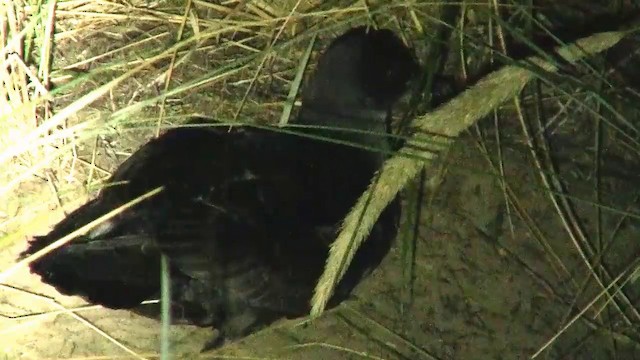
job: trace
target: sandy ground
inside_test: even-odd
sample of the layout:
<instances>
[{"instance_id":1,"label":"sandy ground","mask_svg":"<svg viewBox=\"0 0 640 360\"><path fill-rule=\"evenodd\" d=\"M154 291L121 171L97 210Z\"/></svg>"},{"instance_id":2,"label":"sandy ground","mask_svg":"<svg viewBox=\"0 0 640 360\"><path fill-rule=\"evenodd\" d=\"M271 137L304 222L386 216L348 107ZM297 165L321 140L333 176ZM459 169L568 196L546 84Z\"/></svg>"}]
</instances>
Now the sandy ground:
<instances>
[{"instance_id":1,"label":"sandy ground","mask_svg":"<svg viewBox=\"0 0 640 360\"><path fill-rule=\"evenodd\" d=\"M525 225L505 203L503 190L470 140L461 140L445 160L446 173L435 193L428 193L423 203L417 250L412 302L403 281L400 240L376 272L358 287L353 299L315 321L306 324L305 319L283 321L244 340L203 356L215 358L254 359L527 359L559 330L577 311L568 312L568 306L575 298L580 309L598 292L588 288L578 296L578 285L582 284L586 271L546 195L540 189L538 174L531 169L526 151L514 147L505 151L505 172L521 204L536 224L567 270L554 263L538 244L533 227ZM5 359L94 359L134 357L95 330L66 313L19 319L0 317L0 352ZM98 308L81 312L81 316L142 357L153 358L159 349L159 324L153 320L141 318L127 311L114 311ZM568 328L540 358L555 359L608 359L612 339L590 329L603 330L589 316ZM0 290L0 311L5 317L57 310L51 300L5 288ZM199 350L210 334L209 330L175 325L172 336L175 358L197 358ZM83 304L80 299L61 296L22 269L9 279L10 284L55 298L59 303L69 307ZM630 359L640 354L635 343L617 339L618 358ZM26 244L22 241L0 253L2 268L8 267ZM632 229L618 237L627 254L632 254ZM619 262L608 267L614 275L626 260L618 256ZM579 215L589 217L590 206L576 208ZM570 189L580 191L579 181ZM637 304L632 293L629 301ZM572 171L561 168L563 175ZM52 222L60 217L52 214Z\"/></svg>"}]
</instances>

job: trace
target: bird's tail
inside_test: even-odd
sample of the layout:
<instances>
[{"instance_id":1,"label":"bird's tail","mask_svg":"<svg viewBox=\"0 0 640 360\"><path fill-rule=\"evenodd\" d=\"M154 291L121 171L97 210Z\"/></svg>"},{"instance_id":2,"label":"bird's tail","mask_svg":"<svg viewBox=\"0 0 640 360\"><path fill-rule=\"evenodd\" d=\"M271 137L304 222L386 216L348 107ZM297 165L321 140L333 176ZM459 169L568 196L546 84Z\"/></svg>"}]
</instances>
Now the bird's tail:
<instances>
[{"instance_id":1,"label":"bird's tail","mask_svg":"<svg viewBox=\"0 0 640 360\"><path fill-rule=\"evenodd\" d=\"M123 231L123 219L114 218L109 222L100 225L87 234L75 239L59 248L30 263L31 272L40 276L44 282L54 287L62 294L82 296L90 302L113 308L130 308L149 298L158 292L158 276L160 269L159 252L151 235L145 234L141 226L140 231L129 228ZM34 237L29 246L20 256L23 258L34 253L100 216L106 211L94 200L76 210L60 223L47 235ZM133 226L133 222L127 221L128 226Z\"/></svg>"}]
</instances>

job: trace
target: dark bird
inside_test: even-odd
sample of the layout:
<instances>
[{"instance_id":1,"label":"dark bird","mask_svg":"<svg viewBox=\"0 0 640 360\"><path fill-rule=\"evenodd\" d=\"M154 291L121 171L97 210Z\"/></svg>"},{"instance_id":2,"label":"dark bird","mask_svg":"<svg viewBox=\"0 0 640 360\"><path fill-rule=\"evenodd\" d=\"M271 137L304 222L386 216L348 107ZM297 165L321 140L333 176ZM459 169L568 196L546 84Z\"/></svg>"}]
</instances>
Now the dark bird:
<instances>
[{"instance_id":1,"label":"dark bird","mask_svg":"<svg viewBox=\"0 0 640 360\"><path fill-rule=\"evenodd\" d=\"M149 317L158 317L157 308L139 306L142 301L159 297L160 253L166 254L170 261L172 304L172 318L175 322L214 327L217 333L208 348L220 346L226 340L241 338L282 317L305 316L316 283L324 268L329 246L334 239L343 218L366 188L391 149L388 136L391 107L406 90L419 68L411 52L391 30L369 30L361 27L352 29L335 39L319 59L317 68L302 96L302 106L295 124L322 126L326 128L260 128L252 126L220 127L207 126L174 128L142 146L115 171L108 183L119 183L103 188L97 197L75 211L55 226L49 234L35 237L21 257L26 257L111 210L159 186L164 186L164 190L30 264L31 271L63 294L80 296L92 303L118 309L126 308ZM338 285L329 306L334 306L346 298L363 277L378 265L389 250L397 229L399 206L397 200L385 210L368 239L358 251L345 276ZM212 125L208 120L198 118L190 121L190 125Z\"/></svg>"}]
</instances>

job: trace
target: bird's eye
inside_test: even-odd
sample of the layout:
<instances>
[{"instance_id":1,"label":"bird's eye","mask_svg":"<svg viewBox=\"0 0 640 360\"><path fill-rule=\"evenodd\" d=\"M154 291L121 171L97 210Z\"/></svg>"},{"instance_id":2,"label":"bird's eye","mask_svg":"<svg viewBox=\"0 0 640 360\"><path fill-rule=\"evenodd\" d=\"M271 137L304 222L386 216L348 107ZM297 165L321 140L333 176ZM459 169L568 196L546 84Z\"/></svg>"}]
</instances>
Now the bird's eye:
<instances>
[{"instance_id":1,"label":"bird's eye","mask_svg":"<svg viewBox=\"0 0 640 360\"><path fill-rule=\"evenodd\" d=\"M394 73L393 69L388 69L385 74L385 76L387 79L391 79L393 77L393 73Z\"/></svg>"}]
</instances>

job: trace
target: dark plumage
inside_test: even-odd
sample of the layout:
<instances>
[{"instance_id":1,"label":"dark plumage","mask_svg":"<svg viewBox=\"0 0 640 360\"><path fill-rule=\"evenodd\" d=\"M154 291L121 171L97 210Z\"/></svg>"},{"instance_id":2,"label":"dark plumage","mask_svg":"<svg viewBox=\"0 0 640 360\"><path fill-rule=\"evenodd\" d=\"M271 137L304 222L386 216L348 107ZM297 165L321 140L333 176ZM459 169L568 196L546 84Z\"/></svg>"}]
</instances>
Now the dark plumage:
<instances>
[{"instance_id":1,"label":"dark plumage","mask_svg":"<svg viewBox=\"0 0 640 360\"><path fill-rule=\"evenodd\" d=\"M142 301L159 296L160 251L169 256L171 267L173 317L176 321L217 328L219 333L212 345L220 345L224 340L242 337L283 316L292 317L305 315L316 282L323 270L330 245L344 216L366 188L385 156L381 153L266 129L244 126L231 128L197 127L172 129L141 147L115 171L109 182L126 183L103 188L98 197L71 214L45 236L35 237L22 256L29 255L114 208L161 185L165 190L31 264L31 270L63 294L81 296L91 302L113 308L129 308L147 316L157 316L157 308L138 306ZM319 59L317 70L305 90L297 124L331 126L373 132L379 135L327 130L304 130L305 135L328 136L388 152L389 144L386 138L390 110L418 69L412 54L390 30L367 30L361 27L349 31L336 39ZM388 251L396 231L399 209L396 201L386 210L339 285L330 307L343 300L366 274L378 265ZM191 123L207 123L202 119L193 119Z\"/></svg>"}]
</instances>

